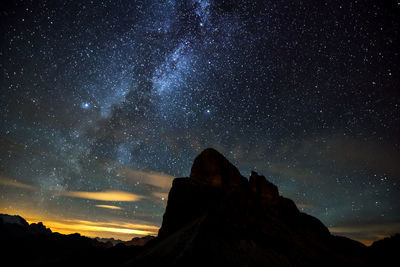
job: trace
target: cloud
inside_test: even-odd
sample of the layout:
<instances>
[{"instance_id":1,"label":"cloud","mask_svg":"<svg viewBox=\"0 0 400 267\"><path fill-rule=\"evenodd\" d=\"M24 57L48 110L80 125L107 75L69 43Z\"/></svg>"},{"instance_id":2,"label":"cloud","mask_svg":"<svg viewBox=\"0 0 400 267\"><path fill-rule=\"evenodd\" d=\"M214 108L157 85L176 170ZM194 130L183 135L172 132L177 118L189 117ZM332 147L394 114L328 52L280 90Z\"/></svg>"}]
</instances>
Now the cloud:
<instances>
[{"instance_id":1,"label":"cloud","mask_svg":"<svg viewBox=\"0 0 400 267\"><path fill-rule=\"evenodd\" d=\"M153 203L164 209L167 203L168 193L172 185L172 182L174 178L173 176L166 174L152 171L148 170L137 170L129 168L125 168L119 172L119 176L123 178L128 183L135 185L146 185L151 187L146 189L149 190L148 195L145 197Z\"/></svg>"},{"instance_id":2,"label":"cloud","mask_svg":"<svg viewBox=\"0 0 400 267\"><path fill-rule=\"evenodd\" d=\"M151 185L160 189L160 191L169 191L172 185L173 176L166 174L152 171L142 170L138 170L127 168L121 170L119 174L123 177L129 182L134 183L138 183Z\"/></svg>"},{"instance_id":3,"label":"cloud","mask_svg":"<svg viewBox=\"0 0 400 267\"><path fill-rule=\"evenodd\" d=\"M326 145L321 149L323 157L328 160L332 160L344 167L350 168L359 167L363 168L371 172L378 172L390 174L396 176L400 176L400 166L398 163L400 159L400 152L393 146L372 141L367 141L339 136L331 136L326 141Z\"/></svg>"},{"instance_id":4,"label":"cloud","mask_svg":"<svg viewBox=\"0 0 400 267\"><path fill-rule=\"evenodd\" d=\"M115 201L132 202L140 200L142 196L127 192L121 191L109 191L95 192L73 191L61 191L60 194L64 196L79 198L96 200L107 201Z\"/></svg>"},{"instance_id":5,"label":"cloud","mask_svg":"<svg viewBox=\"0 0 400 267\"><path fill-rule=\"evenodd\" d=\"M121 207L109 205L94 205L97 207L109 209L116 210L123 210Z\"/></svg>"},{"instance_id":6,"label":"cloud","mask_svg":"<svg viewBox=\"0 0 400 267\"><path fill-rule=\"evenodd\" d=\"M23 189L30 190L36 190L36 187L35 187L31 185L22 183L17 181L13 179L8 178L3 176L0 176L0 185L9 186Z\"/></svg>"},{"instance_id":7,"label":"cloud","mask_svg":"<svg viewBox=\"0 0 400 267\"><path fill-rule=\"evenodd\" d=\"M168 197L168 193L160 192L152 192L151 195L153 203L157 204L158 206L163 208L164 210L167 204Z\"/></svg>"},{"instance_id":8,"label":"cloud","mask_svg":"<svg viewBox=\"0 0 400 267\"><path fill-rule=\"evenodd\" d=\"M266 167L266 171L305 182L310 182L317 183L321 181L326 181L326 177L332 176L332 171L326 171L331 170L335 171L340 170L344 171L355 170L364 170L373 174L377 173L390 175L394 178L400 177L400 152L394 147L386 144L371 140L366 140L340 135L325 135L318 138L305 140L301 143L290 143L281 146L277 158L272 158ZM287 165L281 163L281 158L286 158Z\"/></svg>"},{"instance_id":9,"label":"cloud","mask_svg":"<svg viewBox=\"0 0 400 267\"><path fill-rule=\"evenodd\" d=\"M302 203L296 203L296 205L301 211L308 210L312 209L314 207L310 204Z\"/></svg>"},{"instance_id":10,"label":"cloud","mask_svg":"<svg viewBox=\"0 0 400 267\"><path fill-rule=\"evenodd\" d=\"M158 192L153 192L152 195L158 199L165 200L169 199L168 198L168 193Z\"/></svg>"},{"instance_id":11,"label":"cloud","mask_svg":"<svg viewBox=\"0 0 400 267\"><path fill-rule=\"evenodd\" d=\"M97 222L84 220L70 219L65 219L64 221L68 223L76 224L76 223L94 226L99 226L110 227L129 228L133 228L138 230L149 231L156 231L160 228L157 226L152 226L154 225L132 223L120 221L104 222Z\"/></svg>"},{"instance_id":12,"label":"cloud","mask_svg":"<svg viewBox=\"0 0 400 267\"><path fill-rule=\"evenodd\" d=\"M398 162L400 159L400 152L396 147L386 143L375 140L365 140L361 138L339 135L323 135L318 138L306 140L300 144L292 145L296 147L287 148L288 151L295 151L290 155L284 154L297 160L303 159L307 155L308 161L303 161L304 167L312 167L317 163L326 164L330 164L334 163L337 167L348 169L354 169L359 168L364 169L370 172L379 172L389 174L396 176L400 175L400 166Z\"/></svg>"}]
</instances>

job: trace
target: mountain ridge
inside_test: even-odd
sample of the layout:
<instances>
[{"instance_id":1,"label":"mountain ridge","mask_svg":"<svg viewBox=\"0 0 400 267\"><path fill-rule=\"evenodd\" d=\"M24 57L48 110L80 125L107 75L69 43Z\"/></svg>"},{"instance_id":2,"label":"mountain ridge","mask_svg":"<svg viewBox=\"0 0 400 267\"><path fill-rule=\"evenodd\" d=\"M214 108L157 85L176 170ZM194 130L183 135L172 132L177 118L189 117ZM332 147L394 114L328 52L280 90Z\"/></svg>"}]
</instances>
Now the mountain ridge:
<instances>
[{"instance_id":1,"label":"mountain ridge","mask_svg":"<svg viewBox=\"0 0 400 267\"><path fill-rule=\"evenodd\" d=\"M207 148L195 158L189 178L174 178L167 205L157 240L127 266L148 266L162 264L166 266L182 266L189 265L202 266L208 264L207 259L212 259L218 264L234 266L260 266L268 264L273 266L314 265L336 266L340 264L363 266L368 265L362 257L361 252L365 245L345 238L337 238L316 218L299 211L293 201L280 195L277 187L263 176L253 171L248 179L241 175L237 168L215 149ZM351 254L340 247L352 247Z\"/></svg>"},{"instance_id":2,"label":"mountain ridge","mask_svg":"<svg viewBox=\"0 0 400 267\"><path fill-rule=\"evenodd\" d=\"M270 182L263 176L253 171L248 179L241 175L237 168L215 149L206 149L195 158L189 177L175 178L169 193L168 202L158 237L146 237L111 246L105 243L76 234L64 235L53 233L42 224L28 224L21 216L0 215L0 244L5 256L3 263L19 266L141 266L274 266L387 266L398 261L397 254L400 244L399 234L373 243L370 247L345 237L332 235L322 222L316 218L300 211L293 201L280 195L277 186Z\"/></svg>"}]
</instances>

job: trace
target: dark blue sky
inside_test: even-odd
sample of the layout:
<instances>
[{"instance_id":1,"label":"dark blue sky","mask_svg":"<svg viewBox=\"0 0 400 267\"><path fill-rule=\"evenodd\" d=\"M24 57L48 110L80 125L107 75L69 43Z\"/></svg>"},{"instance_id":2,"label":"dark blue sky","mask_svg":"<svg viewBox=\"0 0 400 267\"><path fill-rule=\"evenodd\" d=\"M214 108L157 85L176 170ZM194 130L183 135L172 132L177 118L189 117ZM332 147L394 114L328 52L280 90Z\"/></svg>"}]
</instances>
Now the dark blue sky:
<instances>
[{"instance_id":1,"label":"dark blue sky","mask_svg":"<svg viewBox=\"0 0 400 267\"><path fill-rule=\"evenodd\" d=\"M78 230L87 235L115 236L126 239L137 233L129 230L160 226L172 177L188 175L194 157L207 146L216 148L238 167L246 177L254 169L279 186L281 194L295 200L299 208L323 221L333 232L368 241L400 231L400 128L399 3L392 1L231 1L194 0L179 1L3 1L1 5L0 180L0 212L18 213L34 221L42 220L60 231ZM113 231L110 226L125 230ZM83 228L89 225L103 228Z\"/></svg>"}]
</instances>

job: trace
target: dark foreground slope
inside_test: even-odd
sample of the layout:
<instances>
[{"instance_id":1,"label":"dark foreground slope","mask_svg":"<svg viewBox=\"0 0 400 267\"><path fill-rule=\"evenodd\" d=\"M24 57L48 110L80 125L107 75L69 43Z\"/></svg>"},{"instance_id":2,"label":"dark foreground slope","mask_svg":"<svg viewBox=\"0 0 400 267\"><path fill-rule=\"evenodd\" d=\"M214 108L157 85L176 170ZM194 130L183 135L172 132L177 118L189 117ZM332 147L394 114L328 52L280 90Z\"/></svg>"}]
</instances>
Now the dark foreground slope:
<instances>
[{"instance_id":1,"label":"dark foreground slope","mask_svg":"<svg viewBox=\"0 0 400 267\"><path fill-rule=\"evenodd\" d=\"M166 210L157 240L149 244L137 258L125 264L128 266L269 266L363 266L369 264L364 255L365 245L343 237L334 237L319 220L299 211L293 201L279 195L277 187L253 171L249 180L243 177L235 166L214 149L206 149L195 159L189 178L176 178L170 191Z\"/></svg>"},{"instance_id":2,"label":"dark foreground slope","mask_svg":"<svg viewBox=\"0 0 400 267\"><path fill-rule=\"evenodd\" d=\"M78 234L65 235L57 233L53 233L41 223L35 224L28 224L25 219L19 216L12 216L5 214L0 214L0 266L14 266L18 267L23 266L59 266L72 266L76 267L81 266L117 266L139 253L142 248L135 246L127 246L120 244L114 247L109 247L109 244L98 242L97 240L82 236Z\"/></svg>"}]
</instances>

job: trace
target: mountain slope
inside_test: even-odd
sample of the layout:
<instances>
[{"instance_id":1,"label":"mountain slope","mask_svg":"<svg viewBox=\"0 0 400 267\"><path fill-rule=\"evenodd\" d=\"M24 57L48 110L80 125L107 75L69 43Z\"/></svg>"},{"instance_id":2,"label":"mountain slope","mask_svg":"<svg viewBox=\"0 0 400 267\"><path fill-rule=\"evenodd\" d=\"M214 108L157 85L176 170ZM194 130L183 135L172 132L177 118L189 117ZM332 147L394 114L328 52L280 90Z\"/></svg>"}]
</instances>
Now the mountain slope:
<instances>
[{"instance_id":1,"label":"mountain slope","mask_svg":"<svg viewBox=\"0 0 400 267\"><path fill-rule=\"evenodd\" d=\"M206 265L237 266L308 266L313 265L336 266L343 264L357 266L368 265L361 257L365 246L349 239L332 236L324 225L317 219L299 211L293 201L279 195L277 187L253 171L249 180L242 176L236 167L214 149L206 149L195 159L189 178L176 178L170 191L166 210L157 240L148 245L144 252L136 259L126 264L134 266L202 266Z\"/></svg>"}]
</instances>

